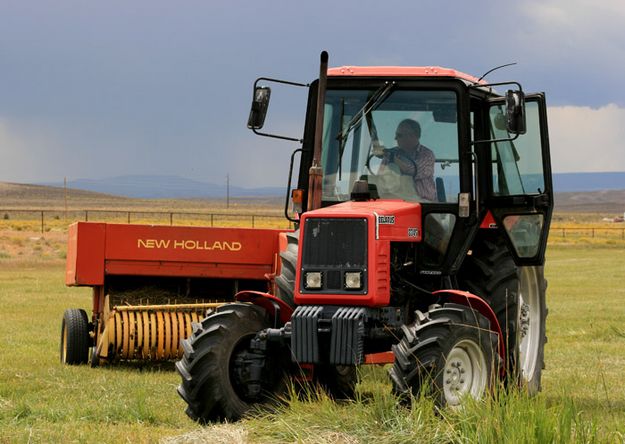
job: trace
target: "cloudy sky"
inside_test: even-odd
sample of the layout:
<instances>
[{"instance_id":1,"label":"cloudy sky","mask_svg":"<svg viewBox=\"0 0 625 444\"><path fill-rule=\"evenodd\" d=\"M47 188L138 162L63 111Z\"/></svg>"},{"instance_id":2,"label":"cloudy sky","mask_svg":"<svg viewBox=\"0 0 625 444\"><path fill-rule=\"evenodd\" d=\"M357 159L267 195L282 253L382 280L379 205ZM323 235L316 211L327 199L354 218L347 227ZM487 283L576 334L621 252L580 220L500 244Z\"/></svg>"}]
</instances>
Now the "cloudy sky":
<instances>
[{"instance_id":1,"label":"cloudy sky","mask_svg":"<svg viewBox=\"0 0 625 444\"><path fill-rule=\"evenodd\" d=\"M527 91L545 91L547 95L554 172L625 171L625 0L606 0L430 1L356 0L301 2L296 1L148 0L101 1L81 0L0 0L0 181L33 182L139 174L175 175L220 184L229 173L232 183L242 186L282 186L286 180L288 157L295 144L254 136L246 127L253 80L260 75L307 82L317 77L319 52L325 48L330 54L330 65L440 65L479 75L495 66L514 61L518 65L490 74L488 81L519 80ZM271 128L297 136L301 135L306 95L295 89L284 93L270 110Z\"/></svg>"}]
</instances>

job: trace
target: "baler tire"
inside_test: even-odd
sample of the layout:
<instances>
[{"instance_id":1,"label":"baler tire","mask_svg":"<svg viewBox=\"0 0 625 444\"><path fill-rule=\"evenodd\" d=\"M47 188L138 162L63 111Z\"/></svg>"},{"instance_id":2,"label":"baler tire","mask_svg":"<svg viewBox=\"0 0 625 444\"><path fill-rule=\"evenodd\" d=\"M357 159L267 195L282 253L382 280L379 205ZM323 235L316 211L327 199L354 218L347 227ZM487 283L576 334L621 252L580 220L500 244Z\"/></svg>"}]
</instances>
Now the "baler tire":
<instances>
[{"instance_id":1,"label":"baler tire","mask_svg":"<svg viewBox=\"0 0 625 444\"><path fill-rule=\"evenodd\" d=\"M83 309L67 309L64 313L61 330L60 359L61 363L68 365L72 365L87 364L89 356L89 349L91 342L89 332L89 324L87 314Z\"/></svg>"},{"instance_id":2,"label":"baler tire","mask_svg":"<svg viewBox=\"0 0 625 444\"><path fill-rule=\"evenodd\" d=\"M287 238L287 246L286 250L280 253L281 261L281 268L280 273L275 280L277 292L277 297L292 307L295 308L294 296L295 276L296 272L299 240L299 230L286 234Z\"/></svg>"},{"instance_id":3,"label":"baler tire","mask_svg":"<svg viewBox=\"0 0 625 444\"><path fill-rule=\"evenodd\" d=\"M505 358L506 374L506 383L512 383L524 388L529 395L534 395L541 390L541 378L544 365L544 346L547 340L545 327L547 314L546 299L547 282L544 278L544 267L517 267L504 239L496 235L484 234L477 241L471 255L467 256L459 277L461 289L465 289L483 298L491 307L495 313L500 324L507 353ZM518 308L523 305L531 312L529 318L521 319L522 314ZM526 332L523 336L522 322L529 324ZM521 356L521 347L525 349L525 354ZM519 334L523 337L519 346ZM532 336L527 338L527 332Z\"/></svg>"},{"instance_id":4,"label":"baler tire","mask_svg":"<svg viewBox=\"0 0 625 444\"><path fill-rule=\"evenodd\" d=\"M314 375L316 380L332 399L339 400L345 400L354 399L356 385L358 381L358 375L356 366L346 365L319 365L315 367Z\"/></svg>"},{"instance_id":5,"label":"baler tire","mask_svg":"<svg viewBox=\"0 0 625 444\"><path fill-rule=\"evenodd\" d=\"M255 305L240 303L233 303L222 306L199 323L194 323L192 336L182 341L184 352L183 358L176 363L176 368L182 379L181 383L178 387L178 393L188 405L186 412L191 419L200 423L222 420L231 421L240 419L253 405L270 400L283 387L282 364L281 358L267 355L265 361L270 368L263 371L262 392L255 399L248 399L243 392L244 388L238 385L235 370L236 358L247 352L251 341L258 332L273 325L265 310Z\"/></svg>"},{"instance_id":6,"label":"baler tire","mask_svg":"<svg viewBox=\"0 0 625 444\"><path fill-rule=\"evenodd\" d=\"M459 405L464 396L471 396L478 399L485 395L492 387L499 372L500 359L497 350L498 338L496 333L490 330L490 323L486 317L466 306L451 303L431 309L425 314L419 312L414 324L402 326L404 334L399 343L393 346L395 361L389 372L394 393L404 400L409 400L411 394L418 397L423 389L425 394L432 395L437 406L442 407Z\"/></svg>"}]
</instances>

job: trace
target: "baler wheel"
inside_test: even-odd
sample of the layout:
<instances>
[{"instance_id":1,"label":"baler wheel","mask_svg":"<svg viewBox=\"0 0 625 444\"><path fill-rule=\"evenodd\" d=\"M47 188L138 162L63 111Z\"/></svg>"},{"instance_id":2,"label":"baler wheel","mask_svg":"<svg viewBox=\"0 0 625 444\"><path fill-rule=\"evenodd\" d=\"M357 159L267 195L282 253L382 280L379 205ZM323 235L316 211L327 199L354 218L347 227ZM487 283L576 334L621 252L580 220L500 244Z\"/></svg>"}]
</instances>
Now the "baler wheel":
<instances>
[{"instance_id":1,"label":"baler wheel","mask_svg":"<svg viewBox=\"0 0 625 444\"><path fill-rule=\"evenodd\" d=\"M459 277L461 288L466 289L483 298L490 304L498 319L502 332L507 354L505 361L507 382L516 384L524 388L531 396L540 391L542 371L544 367L544 346L547 340L545 327L547 314L546 299L547 282L544 277L544 267L516 267L506 244L500 236L484 235L475 242L472 255L468 256Z\"/></svg>"},{"instance_id":2,"label":"baler wheel","mask_svg":"<svg viewBox=\"0 0 625 444\"><path fill-rule=\"evenodd\" d=\"M70 365L87 364L89 356L89 349L91 342L89 331L89 324L87 314L83 309L67 309L64 313L61 332L60 359L61 363Z\"/></svg>"},{"instance_id":3,"label":"baler wheel","mask_svg":"<svg viewBox=\"0 0 625 444\"><path fill-rule=\"evenodd\" d=\"M403 327L404 336L398 344L393 346L396 361L389 371L394 393L405 399L411 394L416 396L424 389L430 390L438 407L461 405L463 397L470 396L478 400L491 388L499 371L498 334L490 330L490 322L481 314L465 306L456 304L446 304L442 307L436 307L424 314L419 312L414 323Z\"/></svg>"},{"instance_id":4,"label":"baler wheel","mask_svg":"<svg viewBox=\"0 0 625 444\"><path fill-rule=\"evenodd\" d=\"M216 312L205 318L199 323L194 323L192 336L182 341L184 352L183 358L176 363L176 368L182 379L177 392L188 404L186 412L190 418L201 423L217 420L237 420L254 405L272 399L284 386L283 372L290 361L288 352L280 351L262 351L251 347L252 341L258 332L273 325L265 310L255 305L240 303L231 303L218 308Z\"/></svg>"}]
</instances>

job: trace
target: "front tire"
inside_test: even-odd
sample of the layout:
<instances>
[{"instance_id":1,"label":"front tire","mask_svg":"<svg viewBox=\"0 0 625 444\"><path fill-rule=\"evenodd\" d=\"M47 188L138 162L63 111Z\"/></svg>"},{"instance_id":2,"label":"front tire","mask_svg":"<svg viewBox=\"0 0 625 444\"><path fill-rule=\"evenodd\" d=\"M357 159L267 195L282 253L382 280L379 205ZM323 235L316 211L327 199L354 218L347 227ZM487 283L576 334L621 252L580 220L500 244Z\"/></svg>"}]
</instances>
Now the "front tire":
<instances>
[{"instance_id":1,"label":"front tire","mask_svg":"<svg viewBox=\"0 0 625 444\"><path fill-rule=\"evenodd\" d=\"M358 380L358 374L356 366L348 365L340 365L320 364L315 367L315 379L328 394L332 399L339 400L354 399L355 395L356 387Z\"/></svg>"},{"instance_id":2,"label":"front tire","mask_svg":"<svg viewBox=\"0 0 625 444\"><path fill-rule=\"evenodd\" d=\"M186 412L191 419L203 423L215 420L237 420L255 404L264 402L273 395L283 381L282 373L285 369L282 357L287 353L270 355L268 351L260 355L250 345L258 332L273 325L263 308L250 304L232 303L218 308L216 312L207 317L199 324L194 324L192 337L182 341L184 352L183 358L176 363L176 368L182 379L178 392L188 405Z\"/></svg>"},{"instance_id":3,"label":"front tire","mask_svg":"<svg viewBox=\"0 0 625 444\"><path fill-rule=\"evenodd\" d=\"M464 397L469 396L479 400L491 388L499 368L499 358L497 352L497 334L490 330L490 323L483 315L467 307L456 304L446 304L442 307L436 307L424 314L417 311L417 318L414 323L403 327L404 335L400 342L392 347L396 359L389 372L394 393L404 398L410 395L418 396L423 389L429 389L439 407L460 405Z\"/></svg>"}]
</instances>

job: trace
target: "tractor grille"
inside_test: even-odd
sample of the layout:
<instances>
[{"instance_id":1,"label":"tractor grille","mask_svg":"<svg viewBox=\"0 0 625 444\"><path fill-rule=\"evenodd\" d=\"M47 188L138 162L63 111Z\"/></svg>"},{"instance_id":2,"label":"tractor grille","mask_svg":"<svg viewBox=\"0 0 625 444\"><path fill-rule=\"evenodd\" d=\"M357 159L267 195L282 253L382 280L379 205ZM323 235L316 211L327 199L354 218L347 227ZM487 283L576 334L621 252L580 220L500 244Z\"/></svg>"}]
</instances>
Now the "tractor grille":
<instances>
[{"instance_id":1,"label":"tractor grille","mask_svg":"<svg viewBox=\"0 0 625 444\"><path fill-rule=\"evenodd\" d=\"M322 287L314 290L305 287L303 278L300 290L305 293L315 292L365 294L367 285L367 220L363 218L307 218L304 229L304 238L302 246L302 267L303 275L307 272L320 272L322 276ZM362 286L358 289L345 289L345 272L361 272Z\"/></svg>"},{"instance_id":2,"label":"tractor grille","mask_svg":"<svg viewBox=\"0 0 625 444\"><path fill-rule=\"evenodd\" d=\"M303 249L302 266L309 268L362 268L366 266L367 226L367 219L317 219L309 218L306 222Z\"/></svg>"}]
</instances>

